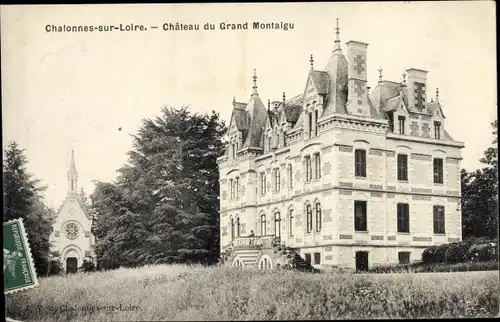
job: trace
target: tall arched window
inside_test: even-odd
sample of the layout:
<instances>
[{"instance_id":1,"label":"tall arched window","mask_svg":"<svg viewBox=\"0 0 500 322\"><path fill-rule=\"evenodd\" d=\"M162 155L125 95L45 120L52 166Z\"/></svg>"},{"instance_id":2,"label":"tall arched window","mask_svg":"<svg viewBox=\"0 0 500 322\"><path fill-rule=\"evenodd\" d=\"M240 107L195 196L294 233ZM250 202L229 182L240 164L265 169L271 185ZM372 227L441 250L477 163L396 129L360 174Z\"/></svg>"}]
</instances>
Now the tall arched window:
<instances>
[{"instance_id":1,"label":"tall arched window","mask_svg":"<svg viewBox=\"0 0 500 322\"><path fill-rule=\"evenodd\" d=\"M316 232L320 232L322 228L322 218L321 205L319 201L317 200L316 199L315 206L315 212Z\"/></svg>"},{"instance_id":2,"label":"tall arched window","mask_svg":"<svg viewBox=\"0 0 500 322\"><path fill-rule=\"evenodd\" d=\"M281 219L280 212L275 212L274 216L275 222L275 233L274 231L275 237L281 237Z\"/></svg>"},{"instance_id":3,"label":"tall arched window","mask_svg":"<svg viewBox=\"0 0 500 322\"><path fill-rule=\"evenodd\" d=\"M237 235L235 236L240 237L241 230L240 229L240 221L239 217L237 217L236 222L237 229L236 231Z\"/></svg>"},{"instance_id":4,"label":"tall arched window","mask_svg":"<svg viewBox=\"0 0 500 322\"><path fill-rule=\"evenodd\" d=\"M295 223L294 218L294 211L295 210L291 209L289 211L289 236L293 236L294 232L294 227Z\"/></svg>"},{"instance_id":5,"label":"tall arched window","mask_svg":"<svg viewBox=\"0 0 500 322\"><path fill-rule=\"evenodd\" d=\"M261 216L261 236L265 236L267 232L266 231L266 216L267 215L263 214Z\"/></svg>"},{"instance_id":6,"label":"tall arched window","mask_svg":"<svg viewBox=\"0 0 500 322\"><path fill-rule=\"evenodd\" d=\"M310 233L312 230L312 208L310 203L308 201L306 204L306 219L307 229L307 233Z\"/></svg>"},{"instance_id":7,"label":"tall arched window","mask_svg":"<svg viewBox=\"0 0 500 322\"><path fill-rule=\"evenodd\" d=\"M234 220L232 217L230 221L231 229L231 240L234 240L234 234L235 236L234 227Z\"/></svg>"}]
</instances>

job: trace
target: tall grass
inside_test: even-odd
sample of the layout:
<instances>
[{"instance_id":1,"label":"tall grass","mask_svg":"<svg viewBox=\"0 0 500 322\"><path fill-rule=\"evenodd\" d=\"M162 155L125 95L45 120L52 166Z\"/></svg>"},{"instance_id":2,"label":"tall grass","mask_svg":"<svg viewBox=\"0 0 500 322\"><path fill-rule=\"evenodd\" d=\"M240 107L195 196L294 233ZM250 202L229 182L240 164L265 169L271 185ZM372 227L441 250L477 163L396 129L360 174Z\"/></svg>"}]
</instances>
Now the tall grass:
<instances>
[{"instance_id":1,"label":"tall grass","mask_svg":"<svg viewBox=\"0 0 500 322\"><path fill-rule=\"evenodd\" d=\"M15 319L25 321L107 321L204 320L265 320L389 318L440 318L494 316L498 315L499 307L498 297L499 291L498 271L414 274L313 274L285 271L241 271L229 268L173 265L169 266L157 266L46 278L40 279L40 287L6 296L6 315Z\"/></svg>"}]
</instances>

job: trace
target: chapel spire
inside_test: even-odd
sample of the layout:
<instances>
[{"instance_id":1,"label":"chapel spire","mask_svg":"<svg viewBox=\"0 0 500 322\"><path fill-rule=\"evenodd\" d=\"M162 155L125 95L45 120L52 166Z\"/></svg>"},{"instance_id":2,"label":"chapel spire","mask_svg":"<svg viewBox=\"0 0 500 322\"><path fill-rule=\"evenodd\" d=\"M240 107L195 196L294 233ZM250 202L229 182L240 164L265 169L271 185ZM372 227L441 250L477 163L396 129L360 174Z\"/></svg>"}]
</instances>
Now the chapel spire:
<instances>
[{"instance_id":1,"label":"chapel spire","mask_svg":"<svg viewBox=\"0 0 500 322\"><path fill-rule=\"evenodd\" d=\"M67 173L68 185L68 195L75 196L79 195L78 194L78 173L76 169L74 154L74 150L72 147L71 152L71 159L69 169Z\"/></svg>"}]
</instances>

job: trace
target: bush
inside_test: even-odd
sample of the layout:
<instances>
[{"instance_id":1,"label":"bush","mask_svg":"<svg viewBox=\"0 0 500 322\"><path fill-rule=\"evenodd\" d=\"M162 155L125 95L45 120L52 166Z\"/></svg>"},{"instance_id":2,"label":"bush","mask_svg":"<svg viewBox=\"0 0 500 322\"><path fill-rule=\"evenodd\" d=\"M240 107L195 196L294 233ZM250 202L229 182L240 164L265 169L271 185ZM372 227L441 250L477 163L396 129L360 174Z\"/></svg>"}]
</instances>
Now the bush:
<instances>
[{"instance_id":1,"label":"bush","mask_svg":"<svg viewBox=\"0 0 500 322\"><path fill-rule=\"evenodd\" d=\"M470 247L467 252L467 258L471 261L478 262L476 261L481 261L498 260L498 244L494 242L488 243L475 244Z\"/></svg>"},{"instance_id":2,"label":"bush","mask_svg":"<svg viewBox=\"0 0 500 322\"><path fill-rule=\"evenodd\" d=\"M445 253L445 262L448 263L459 263L466 262L467 260L467 254L469 249L471 245L471 242L467 241L462 242L449 244L449 246Z\"/></svg>"},{"instance_id":3,"label":"bush","mask_svg":"<svg viewBox=\"0 0 500 322\"><path fill-rule=\"evenodd\" d=\"M424 250L424 251L422 255L422 259L423 263L427 264L434 263L441 263L445 262L445 255L447 250L449 246L449 244L445 244L437 246L432 246Z\"/></svg>"},{"instance_id":4,"label":"bush","mask_svg":"<svg viewBox=\"0 0 500 322\"><path fill-rule=\"evenodd\" d=\"M81 270L84 272L91 272L96 270L96 268L93 262L92 261L84 260L83 264L82 265Z\"/></svg>"}]
</instances>

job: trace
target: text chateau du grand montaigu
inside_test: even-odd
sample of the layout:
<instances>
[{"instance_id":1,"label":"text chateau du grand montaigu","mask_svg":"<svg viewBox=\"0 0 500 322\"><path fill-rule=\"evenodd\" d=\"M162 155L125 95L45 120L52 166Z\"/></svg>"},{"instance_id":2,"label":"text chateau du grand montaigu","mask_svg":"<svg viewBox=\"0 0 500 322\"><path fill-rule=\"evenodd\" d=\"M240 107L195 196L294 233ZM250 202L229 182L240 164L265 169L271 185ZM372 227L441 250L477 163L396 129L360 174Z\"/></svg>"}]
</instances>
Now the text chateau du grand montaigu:
<instances>
[{"instance_id":1,"label":"text chateau du grand montaigu","mask_svg":"<svg viewBox=\"0 0 500 322\"><path fill-rule=\"evenodd\" d=\"M462 142L455 141L445 130L445 119L437 88L434 99L427 100L427 71L414 68L406 70L400 82L383 80L381 69L378 84L371 91L367 84L367 43L355 41L346 42L347 58L342 50L337 26L333 52L324 69L315 69L311 55L311 68L306 78L304 92L291 98L268 102L266 107L259 96L254 70L253 88L249 101L244 103L233 100L233 108L228 133L228 144L225 154L218 159L220 175L220 224L221 252L232 251L231 265L247 267L273 267L273 259L262 250L269 240L300 250L300 255L317 268L336 267L366 269L376 266L420 261L425 247L461 240L460 178ZM262 249L250 247L244 245L262 245Z\"/></svg>"}]
</instances>

